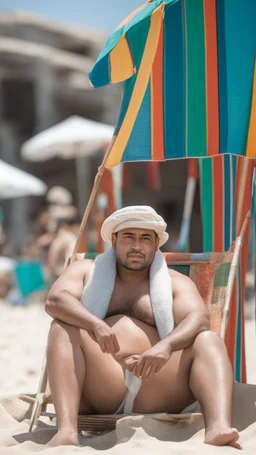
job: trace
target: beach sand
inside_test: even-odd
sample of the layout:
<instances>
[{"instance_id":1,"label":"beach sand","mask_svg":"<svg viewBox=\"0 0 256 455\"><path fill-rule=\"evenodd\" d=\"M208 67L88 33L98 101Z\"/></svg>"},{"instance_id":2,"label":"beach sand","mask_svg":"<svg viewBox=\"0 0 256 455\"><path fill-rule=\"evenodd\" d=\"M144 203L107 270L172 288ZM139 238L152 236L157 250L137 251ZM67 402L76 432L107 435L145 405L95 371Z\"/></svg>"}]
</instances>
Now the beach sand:
<instances>
[{"instance_id":1,"label":"beach sand","mask_svg":"<svg viewBox=\"0 0 256 455\"><path fill-rule=\"evenodd\" d=\"M35 302L26 307L11 307L4 303L0 303L0 396L0 455L25 455L42 450L47 454L70 454L87 451L106 450L111 454L142 454L169 453L183 455L189 452L202 455L206 453L226 454L236 453L234 448L206 446L203 442L204 433L202 418L192 423L182 422L174 424L155 420L146 416L125 417L118 422L116 430L96 437L81 437L81 448L69 447L63 448L44 448L55 432L55 428L44 421L39 422L32 434L27 433L28 427L28 413L29 405L17 397L17 394L28 394L35 393L37 389L41 366L47 341L47 336L51 319L45 312L42 304ZM243 446L243 454L256 454L256 363L255 313L254 302L252 298L246 305L246 346L248 381L251 385L236 384L235 389L233 416L233 425L239 429Z\"/></svg>"}]
</instances>

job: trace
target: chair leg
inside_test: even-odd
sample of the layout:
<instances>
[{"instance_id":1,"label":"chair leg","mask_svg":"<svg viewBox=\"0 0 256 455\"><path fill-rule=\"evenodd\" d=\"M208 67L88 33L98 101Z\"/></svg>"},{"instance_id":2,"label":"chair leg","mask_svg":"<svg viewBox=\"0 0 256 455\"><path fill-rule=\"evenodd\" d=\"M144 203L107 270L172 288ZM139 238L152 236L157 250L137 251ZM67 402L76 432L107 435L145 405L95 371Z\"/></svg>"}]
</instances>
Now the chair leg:
<instances>
[{"instance_id":1,"label":"chair leg","mask_svg":"<svg viewBox=\"0 0 256 455\"><path fill-rule=\"evenodd\" d=\"M44 358L44 359L41 371L41 375L39 383L38 389L35 400L33 405L32 412L29 425L29 432L31 432L35 421L38 417L42 409L46 405L45 400L46 394L45 394L47 382L47 373L46 358Z\"/></svg>"},{"instance_id":2,"label":"chair leg","mask_svg":"<svg viewBox=\"0 0 256 455\"><path fill-rule=\"evenodd\" d=\"M40 406L39 401L36 401L33 405L32 412L29 425L29 432L32 432L35 420L36 420L38 416L40 411L39 408Z\"/></svg>"}]
</instances>

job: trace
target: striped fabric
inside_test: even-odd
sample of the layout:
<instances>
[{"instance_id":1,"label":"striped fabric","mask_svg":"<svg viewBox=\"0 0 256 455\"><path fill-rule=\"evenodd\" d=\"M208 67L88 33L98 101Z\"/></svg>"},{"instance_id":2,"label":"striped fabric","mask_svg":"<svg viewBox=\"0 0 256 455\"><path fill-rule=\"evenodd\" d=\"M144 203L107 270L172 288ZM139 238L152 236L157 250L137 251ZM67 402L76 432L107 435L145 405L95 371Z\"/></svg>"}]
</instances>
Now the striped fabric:
<instances>
[{"instance_id":1,"label":"striped fabric","mask_svg":"<svg viewBox=\"0 0 256 455\"><path fill-rule=\"evenodd\" d=\"M247 212L251 209L252 197L252 188L254 165L254 161L244 157L239 157L227 155L204 159L199 160L201 195L201 202L203 225L203 233L204 251L209 252L226 251L231 243L236 237L240 231ZM241 254L230 310L229 322L226 339L230 358L233 366L236 380L246 382L245 348L244 341L244 313L245 279L248 253L249 235L249 229L247 229Z\"/></svg>"},{"instance_id":2,"label":"striped fabric","mask_svg":"<svg viewBox=\"0 0 256 455\"><path fill-rule=\"evenodd\" d=\"M146 161L151 160L162 161L175 158L194 157L207 157L227 153L251 158L256 157L256 73L254 66L256 43L255 25L256 21L256 2L252 0L201 0L154 0L146 3L127 18L111 36L107 42L90 74L91 84L96 87L112 82L124 81L124 95L115 133L116 138L107 162L106 167L113 167L121 161Z\"/></svg>"}]
</instances>

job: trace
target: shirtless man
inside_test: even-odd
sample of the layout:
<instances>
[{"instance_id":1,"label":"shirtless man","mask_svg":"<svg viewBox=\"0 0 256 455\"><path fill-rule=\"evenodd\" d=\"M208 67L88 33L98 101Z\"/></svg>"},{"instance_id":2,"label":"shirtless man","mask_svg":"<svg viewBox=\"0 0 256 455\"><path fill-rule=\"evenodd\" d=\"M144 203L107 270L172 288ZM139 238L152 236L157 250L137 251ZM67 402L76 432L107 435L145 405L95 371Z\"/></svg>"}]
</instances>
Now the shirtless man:
<instances>
[{"instance_id":1,"label":"shirtless man","mask_svg":"<svg viewBox=\"0 0 256 455\"><path fill-rule=\"evenodd\" d=\"M187 277L172 270L167 271L167 278L172 284L174 329L166 336L160 339L150 296L150 273L160 246L168 239L165 222L151 207L137 206L120 209L103 222L102 235L105 241L112 242L116 273L111 297L104 321L86 308L83 292L92 271L92 260L82 260L71 264L51 288L45 310L54 318L49 335L47 362L51 393L58 419L58 432L50 442L51 446L78 444L77 423L78 414L111 414L117 411L126 394L124 370L128 370L135 376L142 379L142 384L133 404L133 413L152 413L159 412L178 413L197 400L201 405L205 423L205 444L228 445L241 449L238 432L231 425L233 378L232 370L224 343L216 333L210 330L208 311L193 282Z\"/></svg>"}]
</instances>

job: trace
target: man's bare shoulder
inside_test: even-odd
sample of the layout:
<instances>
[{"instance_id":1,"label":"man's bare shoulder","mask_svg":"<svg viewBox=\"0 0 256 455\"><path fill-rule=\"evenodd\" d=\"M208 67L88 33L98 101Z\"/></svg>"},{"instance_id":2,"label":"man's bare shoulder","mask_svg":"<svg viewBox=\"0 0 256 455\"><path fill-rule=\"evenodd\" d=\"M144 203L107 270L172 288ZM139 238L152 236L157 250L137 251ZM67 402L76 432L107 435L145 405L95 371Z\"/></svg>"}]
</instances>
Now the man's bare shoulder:
<instances>
[{"instance_id":1,"label":"man's bare shoulder","mask_svg":"<svg viewBox=\"0 0 256 455\"><path fill-rule=\"evenodd\" d=\"M200 296L200 295L196 286L193 280L187 276L182 273L178 272L175 270L169 269L169 274L171 278L172 282L172 286L173 296L175 297L180 296L191 293L191 294Z\"/></svg>"},{"instance_id":2,"label":"man's bare shoulder","mask_svg":"<svg viewBox=\"0 0 256 455\"><path fill-rule=\"evenodd\" d=\"M183 283L183 284L188 283L193 283L193 281L187 276L182 273L179 272L173 269L168 269L170 277L172 278L172 281Z\"/></svg>"},{"instance_id":3,"label":"man's bare shoulder","mask_svg":"<svg viewBox=\"0 0 256 455\"><path fill-rule=\"evenodd\" d=\"M93 260L87 259L78 259L69 265L62 274L62 277L64 273L66 275L77 275L81 276L82 275L86 277L91 270L93 262Z\"/></svg>"},{"instance_id":4,"label":"man's bare shoulder","mask_svg":"<svg viewBox=\"0 0 256 455\"><path fill-rule=\"evenodd\" d=\"M67 291L75 297L80 299L82 294L83 288L87 280L88 280L93 261L86 259L79 259L68 266L63 272L53 285L49 293L50 298L53 294L57 294L63 291Z\"/></svg>"}]
</instances>

